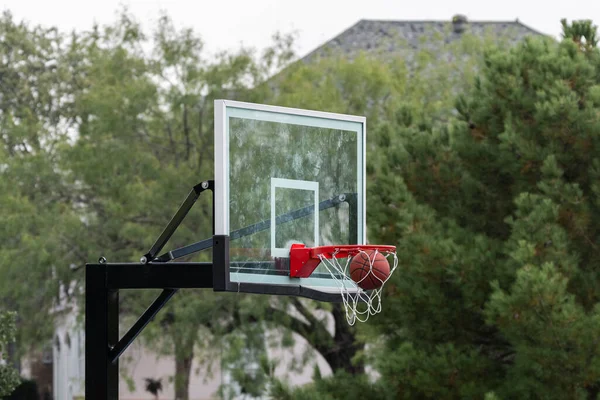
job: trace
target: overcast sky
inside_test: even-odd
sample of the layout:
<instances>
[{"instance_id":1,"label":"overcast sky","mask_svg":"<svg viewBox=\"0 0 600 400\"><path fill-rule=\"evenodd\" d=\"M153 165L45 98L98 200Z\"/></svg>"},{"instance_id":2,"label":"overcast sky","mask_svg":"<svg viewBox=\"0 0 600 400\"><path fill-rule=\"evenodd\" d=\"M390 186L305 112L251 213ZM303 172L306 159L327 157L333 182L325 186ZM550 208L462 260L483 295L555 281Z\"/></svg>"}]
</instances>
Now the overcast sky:
<instances>
[{"instance_id":1,"label":"overcast sky","mask_svg":"<svg viewBox=\"0 0 600 400\"><path fill-rule=\"evenodd\" d=\"M95 0L4 0L0 5L3 9L11 11L18 20L57 26L63 30L88 30L94 22L105 23L114 20L116 12L124 5L149 29L163 10L180 25L194 28L203 38L209 51L238 48L242 44L260 49L270 45L272 34L277 31L285 33L294 31L298 33L297 50L302 55L312 50L361 19L422 20L450 20L453 15L460 13L465 15L471 20L519 20L530 27L547 34L558 36L560 32L560 19L592 19L596 24L600 24L600 0L504 0L498 1L468 0L260 0Z\"/></svg>"}]
</instances>

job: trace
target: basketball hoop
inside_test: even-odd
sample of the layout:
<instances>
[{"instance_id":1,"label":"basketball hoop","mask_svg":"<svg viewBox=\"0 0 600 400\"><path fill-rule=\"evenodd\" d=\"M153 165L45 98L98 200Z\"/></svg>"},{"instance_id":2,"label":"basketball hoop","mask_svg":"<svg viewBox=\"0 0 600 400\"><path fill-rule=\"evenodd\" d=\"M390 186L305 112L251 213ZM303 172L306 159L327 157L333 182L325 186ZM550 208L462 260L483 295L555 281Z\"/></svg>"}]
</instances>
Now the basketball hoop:
<instances>
[{"instance_id":1,"label":"basketball hoop","mask_svg":"<svg viewBox=\"0 0 600 400\"><path fill-rule=\"evenodd\" d=\"M385 284L391 276L398 264L395 246L375 245L339 245L308 248L301 244L293 244L290 250L290 277L308 278L319 265L323 265L327 270L338 287L340 291L346 314L346 318L349 325L354 325L356 321L366 322L370 316L382 311L382 292Z\"/></svg>"}]
</instances>

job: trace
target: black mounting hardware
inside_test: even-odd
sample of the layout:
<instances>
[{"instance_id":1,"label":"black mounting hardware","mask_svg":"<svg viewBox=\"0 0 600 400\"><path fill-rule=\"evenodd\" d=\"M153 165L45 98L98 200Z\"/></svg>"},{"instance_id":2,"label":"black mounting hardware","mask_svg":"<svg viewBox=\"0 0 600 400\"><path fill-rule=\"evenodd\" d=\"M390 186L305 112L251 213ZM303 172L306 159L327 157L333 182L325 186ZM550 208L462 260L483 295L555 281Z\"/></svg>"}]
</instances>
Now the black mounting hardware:
<instances>
[{"instance_id":1,"label":"black mounting hardware","mask_svg":"<svg viewBox=\"0 0 600 400\"><path fill-rule=\"evenodd\" d=\"M177 291L180 288L214 288L213 263L161 263L156 257L184 219L202 192L206 190L214 191L214 182L211 180L195 185L152 247L141 259L141 264L133 263L108 263L104 257L100 257L97 264L86 264L85 357L85 400L118 400L118 360L120 356ZM145 288L163 288L162 292L133 325L119 341L119 289L143 289ZM222 253L225 249L224 244L228 244L228 236L213 239L223 244L214 250ZM225 260L222 254L214 254L213 261ZM213 219L214 217L214 193L213 195ZM226 269L222 265L220 270Z\"/></svg>"},{"instance_id":2,"label":"black mounting hardware","mask_svg":"<svg viewBox=\"0 0 600 400\"><path fill-rule=\"evenodd\" d=\"M96 264L86 264L85 337L85 400L118 400L119 384L118 364L120 356L180 288L211 288L215 291L233 291L249 293L301 296L323 301L341 301L339 294L320 292L309 287L229 282L229 241L251 234L269 229L272 220L266 220L234 231L229 235L214 235L214 181L208 180L194 186L171 220L148 252L142 256L139 263L109 263L102 256ZM174 233L201 194L207 190L213 191L213 237L157 256ZM119 290L157 288L164 289L127 332L119 340ZM357 193L345 193L319 203L319 210L324 210L345 202L349 207L350 226L349 243L356 243ZM168 262L212 247L213 253L212 262ZM276 225L282 224L314 213L314 206L308 206L276 217Z\"/></svg>"}]
</instances>

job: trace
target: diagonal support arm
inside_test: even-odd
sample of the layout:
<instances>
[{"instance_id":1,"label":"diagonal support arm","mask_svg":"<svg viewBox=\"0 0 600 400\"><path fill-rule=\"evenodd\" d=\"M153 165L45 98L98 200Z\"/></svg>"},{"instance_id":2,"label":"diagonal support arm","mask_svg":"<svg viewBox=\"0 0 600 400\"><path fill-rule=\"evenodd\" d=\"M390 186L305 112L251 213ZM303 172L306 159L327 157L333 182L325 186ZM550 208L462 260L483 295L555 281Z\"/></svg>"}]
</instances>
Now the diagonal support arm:
<instances>
[{"instance_id":1,"label":"diagonal support arm","mask_svg":"<svg viewBox=\"0 0 600 400\"><path fill-rule=\"evenodd\" d=\"M141 263L146 264L156 260L156 256L162 249L174 233L193 206L202 192L206 190L214 191L214 180L207 180L193 187L189 194L165 228L150 250L141 259ZM109 352L109 361L114 364L121 355L146 326L166 304L177 291L179 289L164 289L161 293L145 311L136 322Z\"/></svg>"},{"instance_id":2,"label":"diagonal support arm","mask_svg":"<svg viewBox=\"0 0 600 400\"><path fill-rule=\"evenodd\" d=\"M109 360L111 363L115 363L121 355L142 331L146 326L164 306L177 291L177 289L164 289L161 293L147 309L137 321L109 352Z\"/></svg>"},{"instance_id":3,"label":"diagonal support arm","mask_svg":"<svg viewBox=\"0 0 600 400\"><path fill-rule=\"evenodd\" d=\"M148 253L143 256L140 261L144 264L153 261L171 237L195 203L198 198L203 191L208 190L214 191L214 180L208 180L194 186L174 216L165 228ZM213 197L213 208L214 206L214 195Z\"/></svg>"}]
</instances>

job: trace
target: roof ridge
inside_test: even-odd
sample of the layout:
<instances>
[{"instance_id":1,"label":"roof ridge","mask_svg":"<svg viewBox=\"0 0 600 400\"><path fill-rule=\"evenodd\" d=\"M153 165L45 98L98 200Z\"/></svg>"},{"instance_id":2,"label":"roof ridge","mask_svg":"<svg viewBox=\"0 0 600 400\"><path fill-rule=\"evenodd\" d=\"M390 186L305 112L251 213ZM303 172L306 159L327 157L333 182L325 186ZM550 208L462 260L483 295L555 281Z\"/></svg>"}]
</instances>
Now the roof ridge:
<instances>
[{"instance_id":1,"label":"roof ridge","mask_svg":"<svg viewBox=\"0 0 600 400\"><path fill-rule=\"evenodd\" d=\"M396 22L419 23L452 23L452 20L414 20L406 19L408 20L392 19L360 19L359 22ZM514 20L468 20L467 23L515 23L519 24L524 25L520 20L516 19Z\"/></svg>"},{"instance_id":2,"label":"roof ridge","mask_svg":"<svg viewBox=\"0 0 600 400\"><path fill-rule=\"evenodd\" d=\"M409 24L442 24L447 26L452 24L452 20L418 20L376 19L362 18L333 37L307 53L299 60L307 60L314 55L329 47L330 43L334 43L347 35L351 35L356 32L356 28L366 24L374 24L374 27L366 27L368 31L377 28L377 24L391 24L387 26L381 26L380 29L386 30L390 28L395 24L397 28L403 30L407 29ZM483 29L496 25L506 25L506 29L511 30L516 28L522 31L525 30L532 34L543 36L549 36L534 29L524 24L517 18L513 20L467 20L466 25L478 26ZM363 31L362 27L357 30Z\"/></svg>"},{"instance_id":3,"label":"roof ridge","mask_svg":"<svg viewBox=\"0 0 600 400\"><path fill-rule=\"evenodd\" d=\"M513 20L467 20L467 24L475 23L476 24L512 24L519 25L529 30L534 33L544 36L550 36L522 22L518 17ZM452 20L414 20L406 19L408 20L388 19L368 19L362 18L354 25L352 27L363 22L388 23L452 23Z\"/></svg>"}]
</instances>

